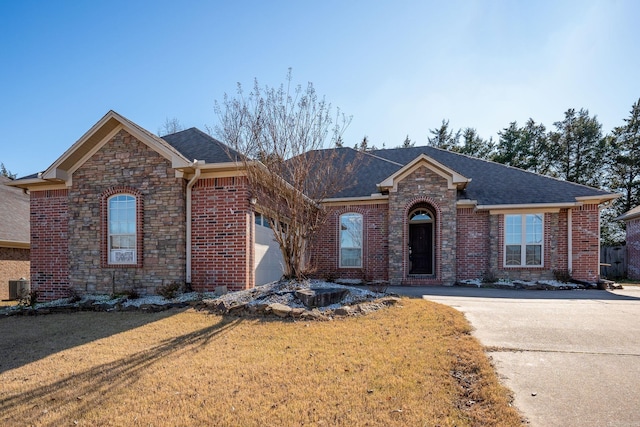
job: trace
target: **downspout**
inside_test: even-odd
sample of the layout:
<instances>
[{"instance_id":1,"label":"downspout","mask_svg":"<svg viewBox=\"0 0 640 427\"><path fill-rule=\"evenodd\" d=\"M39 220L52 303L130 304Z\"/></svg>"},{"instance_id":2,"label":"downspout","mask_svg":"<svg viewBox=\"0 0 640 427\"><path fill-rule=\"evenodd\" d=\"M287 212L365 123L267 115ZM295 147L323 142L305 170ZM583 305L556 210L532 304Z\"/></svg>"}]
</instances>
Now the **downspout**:
<instances>
[{"instance_id":1,"label":"downspout","mask_svg":"<svg viewBox=\"0 0 640 427\"><path fill-rule=\"evenodd\" d=\"M567 209L567 229L568 227L567 234L567 246L568 258L567 265L569 274L572 274L572 209Z\"/></svg>"},{"instance_id":2,"label":"downspout","mask_svg":"<svg viewBox=\"0 0 640 427\"><path fill-rule=\"evenodd\" d=\"M198 159L193 161L192 165L195 169L195 173L188 183L186 189L186 281L185 279L186 284L191 285L192 277L191 265L192 263L192 194L192 188L199 178L201 174L201 171Z\"/></svg>"}]
</instances>

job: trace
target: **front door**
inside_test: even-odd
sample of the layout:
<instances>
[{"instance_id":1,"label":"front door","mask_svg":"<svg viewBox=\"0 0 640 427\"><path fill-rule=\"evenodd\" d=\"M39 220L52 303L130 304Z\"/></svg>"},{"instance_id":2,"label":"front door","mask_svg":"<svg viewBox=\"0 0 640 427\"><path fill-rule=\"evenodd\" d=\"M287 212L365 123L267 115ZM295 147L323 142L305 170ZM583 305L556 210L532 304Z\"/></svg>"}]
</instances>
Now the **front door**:
<instances>
[{"instance_id":1,"label":"front door","mask_svg":"<svg viewBox=\"0 0 640 427\"><path fill-rule=\"evenodd\" d=\"M409 232L410 274L425 274L429 275L433 274L433 223L415 223L409 225Z\"/></svg>"}]
</instances>

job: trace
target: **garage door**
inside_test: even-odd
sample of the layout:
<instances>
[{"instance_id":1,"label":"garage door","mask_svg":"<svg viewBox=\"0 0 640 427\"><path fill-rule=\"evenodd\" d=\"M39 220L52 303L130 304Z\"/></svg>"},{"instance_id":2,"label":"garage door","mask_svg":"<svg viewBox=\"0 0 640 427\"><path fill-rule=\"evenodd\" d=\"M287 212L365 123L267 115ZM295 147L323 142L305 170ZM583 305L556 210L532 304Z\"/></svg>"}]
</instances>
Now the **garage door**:
<instances>
[{"instance_id":1,"label":"garage door","mask_svg":"<svg viewBox=\"0 0 640 427\"><path fill-rule=\"evenodd\" d=\"M264 216L256 213L255 218L256 225L255 228L255 281L256 286L279 280L283 274L283 258L279 246L275 240L273 231L269 226L268 222Z\"/></svg>"}]
</instances>

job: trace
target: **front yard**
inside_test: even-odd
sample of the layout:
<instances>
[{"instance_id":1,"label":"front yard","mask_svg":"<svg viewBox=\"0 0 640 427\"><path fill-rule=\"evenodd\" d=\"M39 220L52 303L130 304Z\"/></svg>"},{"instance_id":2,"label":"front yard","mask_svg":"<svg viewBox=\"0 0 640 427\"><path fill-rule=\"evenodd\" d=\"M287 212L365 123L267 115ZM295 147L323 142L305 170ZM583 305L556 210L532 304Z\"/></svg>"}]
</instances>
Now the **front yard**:
<instances>
[{"instance_id":1,"label":"front yard","mask_svg":"<svg viewBox=\"0 0 640 427\"><path fill-rule=\"evenodd\" d=\"M328 321L300 321L225 316L185 309L156 313L126 312L112 313L90 312L0 318L0 341L3 350L0 365L0 425L177 425L259 426L268 425L429 426L520 425L520 415L510 405L508 391L501 386L479 343L470 334L470 327L463 315L450 308L418 299L402 299L400 304L360 317L351 317Z\"/></svg>"}]
</instances>

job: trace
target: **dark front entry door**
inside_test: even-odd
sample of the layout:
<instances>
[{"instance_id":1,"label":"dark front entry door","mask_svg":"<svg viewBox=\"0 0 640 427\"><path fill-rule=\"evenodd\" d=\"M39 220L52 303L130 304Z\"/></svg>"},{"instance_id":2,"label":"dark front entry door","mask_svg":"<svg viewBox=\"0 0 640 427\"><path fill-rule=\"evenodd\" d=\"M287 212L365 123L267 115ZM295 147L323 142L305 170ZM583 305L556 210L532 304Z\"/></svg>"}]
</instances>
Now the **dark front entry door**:
<instances>
[{"instance_id":1,"label":"dark front entry door","mask_svg":"<svg viewBox=\"0 0 640 427\"><path fill-rule=\"evenodd\" d=\"M418 223L409 225L410 255L411 266L409 274L433 274L433 223Z\"/></svg>"}]
</instances>

